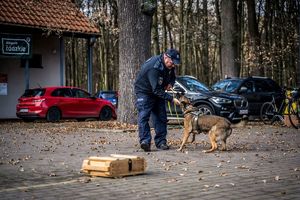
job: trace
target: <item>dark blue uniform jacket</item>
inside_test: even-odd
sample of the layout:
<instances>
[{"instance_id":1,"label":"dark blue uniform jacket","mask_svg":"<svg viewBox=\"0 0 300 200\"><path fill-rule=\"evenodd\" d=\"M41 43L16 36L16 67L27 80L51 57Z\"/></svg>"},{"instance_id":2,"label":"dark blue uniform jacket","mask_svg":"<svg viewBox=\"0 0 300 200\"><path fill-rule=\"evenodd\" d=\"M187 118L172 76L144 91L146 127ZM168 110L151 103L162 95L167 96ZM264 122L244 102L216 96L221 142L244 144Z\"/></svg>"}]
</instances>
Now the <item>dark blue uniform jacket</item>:
<instances>
[{"instance_id":1,"label":"dark blue uniform jacket","mask_svg":"<svg viewBox=\"0 0 300 200\"><path fill-rule=\"evenodd\" d=\"M154 95L160 98L170 101L172 101L173 97L167 93L165 91L165 87L169 84L174 85L175 81L175 72L174 68L170 69L166 68L163 61L163 54L162 54L150 58L143 64L140 71L137 76L134 86L135 90L136 95L137 94L142 93L140 94Z\"/></svg>"}]
</instances>

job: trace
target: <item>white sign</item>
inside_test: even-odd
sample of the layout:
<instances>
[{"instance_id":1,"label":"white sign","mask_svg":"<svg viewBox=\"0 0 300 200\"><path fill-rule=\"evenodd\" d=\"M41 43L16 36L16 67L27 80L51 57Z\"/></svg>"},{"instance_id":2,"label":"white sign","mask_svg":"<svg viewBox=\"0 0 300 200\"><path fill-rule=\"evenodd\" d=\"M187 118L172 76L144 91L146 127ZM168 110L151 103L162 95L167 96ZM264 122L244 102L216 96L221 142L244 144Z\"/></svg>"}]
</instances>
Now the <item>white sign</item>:
<instances>
[{"instance_id":1,"label":"white sign","mask_svg":"<svg viewBox=\"0 0 300 200\"><path fill-rule=\"evenodd\" d=\"M4 56L23 57L31 57L32 44L32 40L31 35L25 35L17 34L19 35L13 34L0 34L0 56Z\"/></svg>"},{"instance_id":2,"label":"white sign","mask_svg":"<svg viewBox=\"0 0 300 200\"><path fill-rule=\"evenodd\" d=\"M7 95L7 83L0 83L0 95Z\"/></svg>"}]
</instances>

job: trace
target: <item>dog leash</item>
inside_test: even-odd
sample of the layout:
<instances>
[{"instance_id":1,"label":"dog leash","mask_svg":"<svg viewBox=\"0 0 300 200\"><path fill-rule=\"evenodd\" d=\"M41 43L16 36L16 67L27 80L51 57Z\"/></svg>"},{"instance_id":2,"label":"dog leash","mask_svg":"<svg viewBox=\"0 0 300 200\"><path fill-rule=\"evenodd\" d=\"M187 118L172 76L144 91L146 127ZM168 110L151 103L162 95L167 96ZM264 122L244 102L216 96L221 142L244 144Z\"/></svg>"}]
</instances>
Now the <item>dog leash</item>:
<instances>
[{"instance_id":1,"label":"dog leash","mask_svg":"<svg viewBox=\"0 0 300 200\"><path fill-rule=\"evenodd\" d=\"M175 103L173 102L175 110L175 114L176 114L177 121L180 127L182 128L181 124L180 126L179 116L177 111L177 107ZM175 92L172 87L171 89L170 87L170 91L171 90L173 94L173 98L175 98ZM171 110L169 106L169 109L171 113ZM170 106L170 102L169 103L168 101L169 105ZM172 116L172 113L171 114Z\"/></svg>"},{"instance_id":2,"label":"dog leash","mask_svg":"<svg viewBox=\"0 0 300 200\"><path fill-rule=\"evenodd\" d=\"M168 103L168 105L169 111L171 115L172 117L173 115L171 109L171 105L169 100Z\"/></svg>"}]
</instances>

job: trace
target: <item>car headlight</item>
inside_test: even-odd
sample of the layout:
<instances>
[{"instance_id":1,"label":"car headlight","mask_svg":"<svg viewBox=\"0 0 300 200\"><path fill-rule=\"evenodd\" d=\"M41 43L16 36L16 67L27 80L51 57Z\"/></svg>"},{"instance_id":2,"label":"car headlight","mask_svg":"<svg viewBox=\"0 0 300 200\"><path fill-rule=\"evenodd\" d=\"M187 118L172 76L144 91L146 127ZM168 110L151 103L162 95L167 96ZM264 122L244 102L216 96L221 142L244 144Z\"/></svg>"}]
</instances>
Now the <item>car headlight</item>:
<instances>
[{"instance_id":1,"label":"car headlight","mask_svg":"<svg viewBox=\"0 0 300 200\"><path fill-rule=\"evenodd\" d=\"M229 104L233 102L229 99L217 97L212 97L211 100L217 104Z\"/></svg>"}]
</instances>

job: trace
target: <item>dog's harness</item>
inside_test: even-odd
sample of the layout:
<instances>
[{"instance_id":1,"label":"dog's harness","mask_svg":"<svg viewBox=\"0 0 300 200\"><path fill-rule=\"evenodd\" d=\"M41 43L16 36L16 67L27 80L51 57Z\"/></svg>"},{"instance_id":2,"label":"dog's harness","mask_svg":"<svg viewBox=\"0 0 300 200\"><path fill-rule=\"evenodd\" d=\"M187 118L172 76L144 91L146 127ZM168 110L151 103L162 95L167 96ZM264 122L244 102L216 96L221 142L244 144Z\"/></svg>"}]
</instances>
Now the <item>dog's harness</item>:
<instances>
[{"instance_id":1,"label":"dog's harness","mask_svg":"<svg viewBox=\"0 0 300 200\"><path fill-rule=\"evenodd\" d=\"M184 107L184 115L193 115L191 123L192 123L192 128L191 132L195 132L193 131L197 132L202 130L201 129L198 123L198 119L200 114L200 111L193 107L191 108L193 109L188 109L187 107L191 105L188 105Z\"/></svg>"},{"instance_id":2,"label":"dog's harness","mask_svg":"<svg viewBox=\"0 0 300 200\"><path fill-rule=\"evenodd\" d=\"M198 121L199 115L198 114L194 114L193 112L194 117L193 115L192 126L192 131L190 132L198 131L196 132L201 131L200 128L199 124L198 126Z\"/></svg>"}]
</instances>

